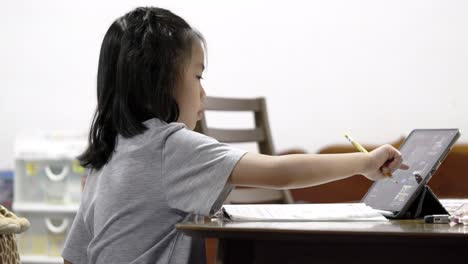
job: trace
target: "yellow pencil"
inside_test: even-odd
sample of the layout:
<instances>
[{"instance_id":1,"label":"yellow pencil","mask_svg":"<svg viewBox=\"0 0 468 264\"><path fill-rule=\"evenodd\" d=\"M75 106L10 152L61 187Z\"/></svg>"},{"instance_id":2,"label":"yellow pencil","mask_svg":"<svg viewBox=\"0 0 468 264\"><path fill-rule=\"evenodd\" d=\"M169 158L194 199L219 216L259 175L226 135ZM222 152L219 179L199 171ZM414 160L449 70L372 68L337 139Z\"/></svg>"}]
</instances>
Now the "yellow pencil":
<instances>
[{"instance_id":1,"label":"yellow pencil","mask_svg":"<svg viewBox=\"0 0 468 264\"><path fill-rule=\"evenodd\" d=\"M348 139L348 140L355 148L361 152L366 153L368 153L368 151L361 145L349 136L349 134L345 133L344 137ZM388 179L392 180L394 183L398 183L395 179L391 178L392 174L390 173L384 173L384 175L388 177Z\"/></svg>"}]
</instances>

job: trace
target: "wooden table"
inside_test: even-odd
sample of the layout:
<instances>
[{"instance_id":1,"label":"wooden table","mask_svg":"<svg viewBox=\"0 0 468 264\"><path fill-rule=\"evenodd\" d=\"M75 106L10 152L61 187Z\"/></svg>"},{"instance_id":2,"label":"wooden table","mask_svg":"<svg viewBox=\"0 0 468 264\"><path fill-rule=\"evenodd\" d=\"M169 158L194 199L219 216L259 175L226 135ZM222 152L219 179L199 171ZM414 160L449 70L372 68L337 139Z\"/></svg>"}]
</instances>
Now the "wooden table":
<instances>
[{"instance_id":1,"label":"wooden table","mask_svg":"<svg viewBox=\"0 0 468 264\"><path fill-rule=\"evenodd\" d=\"M426 224L421 220L394 220L386 222L230 222L217 219L196 217L175 226L188 236L207 238L218 238L220 242L218 252L217 263L343 263L434 263L468 263L468 226L443 224Z\"/></svg>"}]
</instances>

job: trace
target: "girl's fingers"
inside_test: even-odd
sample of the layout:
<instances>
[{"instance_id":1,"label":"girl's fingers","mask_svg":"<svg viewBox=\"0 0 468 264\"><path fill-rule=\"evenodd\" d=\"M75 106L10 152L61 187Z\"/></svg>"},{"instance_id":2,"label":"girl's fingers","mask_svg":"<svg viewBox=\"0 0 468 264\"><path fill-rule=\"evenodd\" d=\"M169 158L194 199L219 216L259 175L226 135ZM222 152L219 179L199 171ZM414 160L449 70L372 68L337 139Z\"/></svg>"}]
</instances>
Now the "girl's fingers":
<instances>
[{"instance_id":1,"label":"girl's fingers","mask_svg":"<svg viewBox=\"0 0 468 264\"><path fill-rule=\"evenodd\" d=\"M372 180L374 181L386 179L388 177L384 175L382 171L378 171L380 172L374 173L376 174L372 176Z\"/></svg>"},{"instance_id":2,"label":"girl's fingers","mask_svg":"<svg viewBox=\"0 0 468 264\"><path fill-rule=\"evenodd\" d=\"M408 170L410 167L409 166L405 164L401 164L399 168L399 169L404 170Z\"/></svg>"},{"instance_id":3,"label":"girl's fingers","mask_svg":"<svg viewBox=\"0 0 468 264\"><path fill-rule=\"evenodd\" d=\"M388 166L388 168L392 171L394 171L399 168L402 163L402 159L401 156L396 156L398 157L392 158L394 159L390 161L387 166Z\"/></svg>"},{"instance_id":4,"label":"girl's fingers","mask_svg":"<svg viewBox=\"0 0 468 264\"><path fill-rule=\"evenodd\" d=\"M407 170L409 167L408 165L404 164L403 163L401 156L400 156L386 163L381 169L382 174L388 177L391 177L393 172L399 169Z\"/></svg>"},{"instance_id":5,"label":"girl's fingers","mask_svg":"<svg viewBox=\"0 0 468 264\"><path fill-rule=\"evenodd\" d=\"M399 169L405 170L409 169L409 166L405 164L403 164L403 159L400 153L398 153L400 152L396 153L392 160L387 165L392 172Z\"/></svg>"},{"instance_id":6,"label":"girl's fingers","mask_svg":"<svg viewBox=\"0 0 468 264\"><path fill-rule=\"evenodd\" d=\"M378 163L382 164L379 169L373 173L369 174L369 178L375 181L376 180L384 179L392 176L392 172L393 172L399 169L407 170L409 167L405 164L403 164L403 159L401 154L398 150L393 147L389 145L384 145L373 151ZM386 161L383 163L379 163L384 161Z\"/></svg>"},{"instance_id":7,"label":"girl's fingers","mask_svg":"<svg viewBox=\"0 0 468 264\"><path fill-rule=\"evenodd\" d=\"M392 172L395 171L399 169L404 170L408 170L409 168L410 167L402 162L404 161L400 158L398 161L393 161L387 166L390 168Z\"/></svg>"},{"instance_id":8,"label":"girl's fingers","mask_svg":"<svg viewBox=\"0 0 468 264\"><path fill-rule=\"evenodd\" d=\"M392 173L391 169L389 167L385 166L384 165L381 169L382 174L387 177L390 177Z\"/></svg>"}]
</instances>

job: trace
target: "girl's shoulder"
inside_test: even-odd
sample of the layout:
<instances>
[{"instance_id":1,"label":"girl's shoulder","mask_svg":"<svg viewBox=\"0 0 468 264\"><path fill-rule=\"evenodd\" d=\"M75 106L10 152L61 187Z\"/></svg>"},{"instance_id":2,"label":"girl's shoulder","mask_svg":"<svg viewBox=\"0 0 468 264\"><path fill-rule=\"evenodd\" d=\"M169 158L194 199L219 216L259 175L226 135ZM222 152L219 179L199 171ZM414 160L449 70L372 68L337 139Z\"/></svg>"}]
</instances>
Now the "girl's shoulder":
<instances>
[{"instance_id":1,"label":"girl's shoulder","mask_svg":"<svg viewBox=\"0 0 468 264\"><path fill-rule=\"evenodd\" d=\"M164 138L164 141L170 140L185 141L216 141L216 140L203 134L194 131L190 129L183 123L175 122L167 123L158 119L154 118L143 122L149 129L149 134L153 137L160 138L158 139Z\"/></svg>"}]
</instances>

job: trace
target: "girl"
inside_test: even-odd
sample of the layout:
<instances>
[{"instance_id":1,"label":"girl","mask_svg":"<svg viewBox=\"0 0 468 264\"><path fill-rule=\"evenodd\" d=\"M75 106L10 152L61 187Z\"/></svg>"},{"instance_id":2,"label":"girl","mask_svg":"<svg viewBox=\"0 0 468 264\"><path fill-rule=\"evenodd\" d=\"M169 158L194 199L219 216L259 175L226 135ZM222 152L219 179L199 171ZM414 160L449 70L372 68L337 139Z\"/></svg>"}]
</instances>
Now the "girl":
<instances>
[{"instance_id":1,"label":"girl","mask_svg":"<svg viewBox=\"0 0 468 264\"><path fill-rule=\"evenodd\" d=\"M213 139L192 131L203 110L203 99L205 92L200 83L204 68L204 40L186 21L167 10L156 8L137 8L115 21L108 30L103 41L100 54L97 85L98 104L89 135L89 147L79 158L83 165L91 169L83 194L82 202L68 237L62 254L66 263L205 263L204 241L186 236L177 231L174 226L192 214L210 215L216 212L234 186L243 186L281 189L306 187L361 174L372 180L384 179L383 174L404 167L400 153L388 144L367 154L307 155L269 156L246 152L220 143Z\"/></svg>"}]
</instances>

